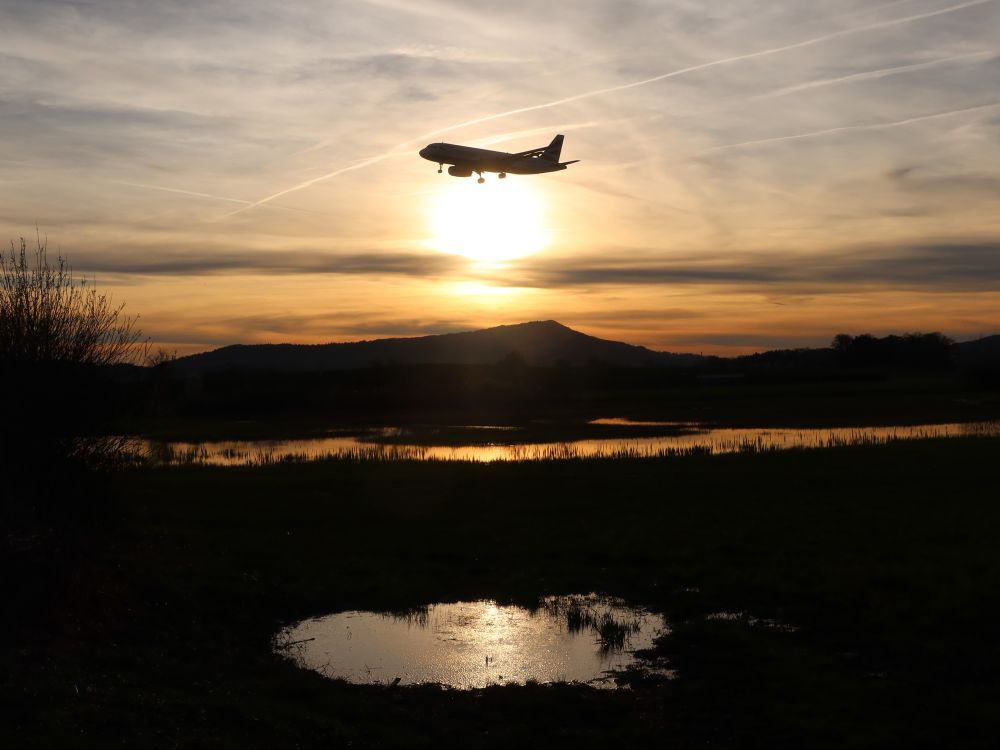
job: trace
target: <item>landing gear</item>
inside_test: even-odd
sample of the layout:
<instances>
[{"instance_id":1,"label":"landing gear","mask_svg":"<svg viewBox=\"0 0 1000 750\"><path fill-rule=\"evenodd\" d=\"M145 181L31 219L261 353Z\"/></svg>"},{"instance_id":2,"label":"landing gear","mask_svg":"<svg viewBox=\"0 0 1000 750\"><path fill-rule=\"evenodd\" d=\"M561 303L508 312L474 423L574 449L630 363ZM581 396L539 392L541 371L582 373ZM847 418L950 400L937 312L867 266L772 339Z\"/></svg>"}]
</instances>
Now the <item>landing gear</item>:
<instances>
[{"instance_id":1,"label":"landing gear","mask_svg":"<svg viewBox=\"0 0 1000 750\"><path fill-rule=\"evenodd\" d=\"M498 176L500 180L501 179L505 179L506 175L506 173L504 172L500 172Z\"/></svg>"},{"instance_id":2,"label":"landing gear","mask_svg":"<svg viewBox=\"0 0 1000 750\"><path fill-rule=\"evenodd\" d=\"M477 181L479 184L483 184L485 181L481 171L480 171L476 173L480 176L479 177Z\"/></svg>"},{"instance_id":3,"label":"landing gear","mask_svg":"<svg viewBox=\"0 0 1000 750\"><path fill-rule=\"evenodd\" d=\"M441 174L443 170L443 164L439 164L438 174Z\"/></svg>"}]
</instances>

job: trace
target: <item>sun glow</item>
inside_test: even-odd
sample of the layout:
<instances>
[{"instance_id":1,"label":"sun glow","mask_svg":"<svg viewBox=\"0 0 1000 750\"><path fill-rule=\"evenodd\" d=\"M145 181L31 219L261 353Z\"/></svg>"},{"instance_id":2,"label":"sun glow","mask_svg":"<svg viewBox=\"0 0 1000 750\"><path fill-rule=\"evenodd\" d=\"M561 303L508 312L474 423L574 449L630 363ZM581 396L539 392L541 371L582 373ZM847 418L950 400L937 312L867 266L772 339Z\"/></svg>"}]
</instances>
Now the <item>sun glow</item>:
<instances>
[{"instance_id":1,"label":"sun glow","mask_svg":"<svg viewBox=\"0 0 1000 750\"><path fill-rule=\"evenodd\" d=\"M496 264L537 253L549 243L544 217L544 199L540 191L526 181L508 177L505 181L494 178L478 185L474 179L452 179L430 197L428 208L428 217L431 233L430 246L441 252L462 255L481 264Z\"/></svg>"}]
</instances>

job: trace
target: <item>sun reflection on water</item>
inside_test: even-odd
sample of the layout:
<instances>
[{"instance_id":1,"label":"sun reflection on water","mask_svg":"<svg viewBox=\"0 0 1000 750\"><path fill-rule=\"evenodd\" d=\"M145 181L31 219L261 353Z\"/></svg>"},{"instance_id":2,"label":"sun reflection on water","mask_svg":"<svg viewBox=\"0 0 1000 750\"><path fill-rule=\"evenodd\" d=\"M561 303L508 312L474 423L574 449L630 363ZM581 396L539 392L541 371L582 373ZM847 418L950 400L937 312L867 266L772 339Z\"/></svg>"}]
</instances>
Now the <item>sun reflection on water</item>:
<instances>
[{"instance_id":1,"label":"sun reflection on water","mask_svg":"<svg viewBox=\"0 0 1000 750\"><path fill-rule=\"evenodd\" d=\"M396 614L350 611L304 621L282 632L276 639L276 648L303 666L352 683L433 683L460 688L478 688L493 684L566 681L584 683L599 687L614 687L621 671L637 665L633 651L650 648L656 636L669 632L663 617L605 597L585 596L545 598L536 609L500 605L491 601L461 602L431 605L415 613ZM588 610L596 623L610 616L632 625L625 640L611 648L602 643L598 629L574 627L567 619L568 608Z\"/></svg>"},{"instance_id":2,"label":"sun reflection on water","mask_svg":"<svg viewBox=\"0 0 1000 750\"><path fill-rule=\"evenodd\" d=\"M586 458L651 458L692 453L716 454L738 452L756 452L802 448L827 448L857 445L880 445L899 440L974 436L994 436L1000 434L1000 422L934 424L888 427L814 428L712 428L694 424L665 422L661 425L670 432L662 436L604 437L597 439L578 437L559 442L519 442L516 427L478 425L477 432L495 432L493 441L472 441L468 444L438 444L423 442L383 442L388 436L406 436L405 430L375 429L348 436L282 440L257 440L190 443L135 439L129 444L134 451L161 465L197 464L231 466L272 464L278 462L335 459L370 460L515 461L577 459ZM654 427L662 423L612 419L593 420L592 425Z\"/></svg>"}]
</instances>

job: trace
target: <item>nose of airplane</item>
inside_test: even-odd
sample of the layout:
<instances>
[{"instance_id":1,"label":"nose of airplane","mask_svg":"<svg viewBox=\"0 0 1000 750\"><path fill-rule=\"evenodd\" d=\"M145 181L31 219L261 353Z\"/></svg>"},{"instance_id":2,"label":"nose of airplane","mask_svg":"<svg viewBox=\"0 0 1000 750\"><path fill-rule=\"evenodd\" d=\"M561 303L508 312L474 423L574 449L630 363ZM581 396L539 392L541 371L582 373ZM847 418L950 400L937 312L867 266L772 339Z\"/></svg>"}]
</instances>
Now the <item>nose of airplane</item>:
<instances>
[{"instance_id":1,"label":"nose of airplane","mask_svg":"<svg viewBox=\"0 0 1000 750\"><path fill-rule=\"evenodd\" d=\"M429 158L430 145L420 150L419 153L420 156L426 159Z\"/></svg>"}]
</instances>

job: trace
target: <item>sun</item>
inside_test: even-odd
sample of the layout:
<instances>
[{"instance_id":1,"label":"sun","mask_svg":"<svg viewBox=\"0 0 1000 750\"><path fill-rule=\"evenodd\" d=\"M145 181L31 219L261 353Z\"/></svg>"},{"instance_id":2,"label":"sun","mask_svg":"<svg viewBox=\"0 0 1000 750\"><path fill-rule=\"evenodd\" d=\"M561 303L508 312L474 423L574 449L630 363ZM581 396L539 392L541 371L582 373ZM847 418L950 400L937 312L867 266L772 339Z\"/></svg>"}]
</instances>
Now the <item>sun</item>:
<instances>
[{"instance_id":1,"label":"sun","mask_svg":"<svg viewBox=\"0 0 1000 750\"><path fill-rule=\"evenodd\" d=\"M544 198L538 189L526 182L508 178L488 180L485 184L478 184L473 180L451 180L434 193L428 202L428 220L431 232L430 246L441 252L462 255L480 264L493 265L534 254L544 249L549 240L544 217Z\"/></svg>"}]
</instances>

